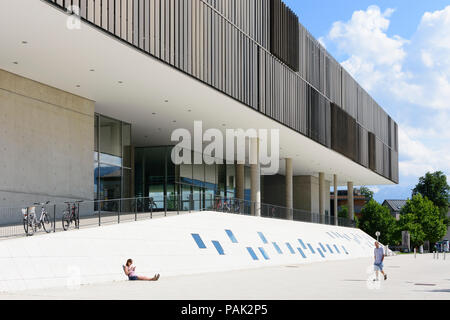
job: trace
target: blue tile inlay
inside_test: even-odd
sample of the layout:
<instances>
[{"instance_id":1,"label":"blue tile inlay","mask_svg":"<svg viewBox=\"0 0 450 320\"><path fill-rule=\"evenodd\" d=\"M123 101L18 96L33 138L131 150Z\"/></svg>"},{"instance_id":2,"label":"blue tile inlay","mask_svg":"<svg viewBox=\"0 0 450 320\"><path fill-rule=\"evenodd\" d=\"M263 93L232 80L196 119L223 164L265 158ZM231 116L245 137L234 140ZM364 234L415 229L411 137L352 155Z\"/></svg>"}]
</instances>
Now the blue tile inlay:
<instances>
[{"instance_id":1,"label":"blue tile inlay","mask_svg":"<svg viewBox=\"0 0 450 320\"><path fill-rule=\"evenodd\" d=\"M299 242L303 248L303 249L307 249L307 248L303 241L301 240L303 239L298 239Z\"/></svg>"},{"instance_id":2,"label":"blue tile inlay","mask_svg":"<svg viewBox=\"0 0 450 320\"><path fill-rule=\"evenodd\" d=\"M305 254L304 253L301 248L297 248L297 249L302 256L302 257L306 259L307 258Z\"/></svg>"},{"instance_id":3,"label":"blue tile inlay","mask_svg":"<svg viewBox=\"0 0 450 320\"><path fill-rule=\"evenodd\" d=\"M231 230L225 230L225 231L230 239L232 243L238 243L238 242L233 233Z\"/></svg>"},{"instance_id":4,"label":"blue tile inlay","mask_svg":"<svg viewBox=\"0 0 450 320\"><path fill-rule=\"evenodd\" d=\"M247 251L248 251L253 260L259 260L254 251L251 247L247 247Z\"/></svg>"},{"instance_id":5,"label":"blue tile inlay","mask_svg":"<svg viewBox=\"0 0 450 320\"><path fill-rule=\"evenodd\" d=\"M319 242L320 247L322 248L323 252L326 252L326 250L322 243Z\"/></svg>"},{"instance_id":6,"label":"blue tile inlay","mask_svg":"<svg viewBox=\"0 0 450 320\"><path fill-rule=\"evenodd\" d=\"M335 238L330 232L326 232L331 238L335 239Z\"/></svg>"},{"instance_id":7,"label":"blue tile inlay","mask_svg":"<svg viewBox=\"0 0 450 320\"><path fill-rule=\"evenodd\" d=\"M315 252L313 248L309 242L308 244L307 244L309 248L313 255L314 253L315 255Z\"/></svg>"},{"instance_id":8,"label":"blue tile inlay","mask_svg":"<svg viewBox=\"0 0 450 320\"><path fill-rule=\"evenodd\" d=\"M330 246L328 245L330 244L326 244L327 248L328 248L330 253L333 254L334 253Z\"/></svg>"},{"instance_id":9,"label":"blue tile inlay","mask_svg":"<svg viewBox=\"0 0 450 320\"><path fill-rule=\"evenodd\" d=\"M320 248L317 248L318 251L322 257L323 258L325 258L325 256L321 250Z\"/></svg>"},{"instance_id":10,"label":"blue tile inlay","mask_svg":"<svg viewBox=\"0 0 450 320\"><path fill-rule=\"evenodd\" d=\"M196 243L200 249L205 249L206 247L206 246L201 238L199 234L191 234Z\"/></svg>"},{"instance_id":11,"label":"blue tile inlay","mask_svg":"<svg viewBox=\"0 0 450 320\"><path fill-rule=\"evenodd\" d=\"M259 237L260 237L264 244L267 244L268 242L263 233L262 232L258 232Z\"/></svg>"},{"instance_id":12,"label":"blue tile inlay","mask_svg":"<svg viewBox=\"0 0 450 320\"><path fill-rule=\"evenodd\" d=\"M291 243L286 243L286 245L292 254L295 254L295 252L291 245L289 244Z\"/></svg>"},{"instance_id":13,"label":"blue tile inlay","mask_svg":"<svg viewBox=\"0 0 450 320\"><path fill-rule=\"evenodd\" d=\"M276 242L272 242L273 245L276 250L279 254L283 254L283 253L281 249L277 244Z\"/></svg>"},{"instance_id":14,"label":"blue tile inlay","mask_svg":"<svg viewBox=\"0 0 450 320\"><path fill-rule=\"evenodd\" d=\"M341 253L336 244L333 245L338 254L342 254Z\"/></svg>"},{"instance_id":15,"label":"blue tile inlay","mask_svg":"<svg viewBox=\"0 0 450 320\"><path fill-rule=\"evenodd\" d=\"M263 256L265 260L269 260L270 259L265 250L263 249L265 248L260 247L258 248L259 250Z\"/></svg>"},{"instance_id":16,"label":"blue tile inlay","mask_svg":"<svg viewBox=\"0 0 450 320\"><path fill-rule=\"evenodd\" d=\"M345 253L348 255L349 254L344 246L342 244L342 248L343 248Z\"/></svg>"},{"instance_id":17,"label":"blue tile inlay","mask_svg":"<svg viewBox=\"0 0 450 320\"><path fill-rule=\"evenodd\" d=\"M222 247L218 241L212 241L213 244L220 256L221 255L225 255L224 251Z\"/></svg>"}]
</instances>

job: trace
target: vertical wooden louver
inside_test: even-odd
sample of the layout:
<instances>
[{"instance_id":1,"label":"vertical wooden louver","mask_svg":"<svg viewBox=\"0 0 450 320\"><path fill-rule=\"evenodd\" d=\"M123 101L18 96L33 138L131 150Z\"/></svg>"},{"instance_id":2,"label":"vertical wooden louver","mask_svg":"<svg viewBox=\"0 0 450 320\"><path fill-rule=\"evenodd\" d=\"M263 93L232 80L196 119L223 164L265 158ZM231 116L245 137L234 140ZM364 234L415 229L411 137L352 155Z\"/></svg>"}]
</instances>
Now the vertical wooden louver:
<instances>
[{"instance_id":1,"label":"vertical wooden louver","mask_svg":"<svg viewBox=\"0 0 450 320\"><path fill-rule=\"evenodd\" d=\"M271 53L273 54L296 72L299 71L299 23L298 18L293 11L289 8L280 0L271 0L270 5L270 35Z\"/></svg>"},{"instance_id":2,"label":"vertical wooden louver","mask_svg":"<svg viewBox=\"0 0 450 320\"><path fill-rule=\"evenodd\" d=\"M356 162L393 181L398 183L399 168L398 126L377 103L327 51L299 21L296 15L280 0L44 0L62 9L72 6L79 6L81 18L109 34L193 77L269 117L327 147L331 148Z\"/></svg>"}]
</instances>

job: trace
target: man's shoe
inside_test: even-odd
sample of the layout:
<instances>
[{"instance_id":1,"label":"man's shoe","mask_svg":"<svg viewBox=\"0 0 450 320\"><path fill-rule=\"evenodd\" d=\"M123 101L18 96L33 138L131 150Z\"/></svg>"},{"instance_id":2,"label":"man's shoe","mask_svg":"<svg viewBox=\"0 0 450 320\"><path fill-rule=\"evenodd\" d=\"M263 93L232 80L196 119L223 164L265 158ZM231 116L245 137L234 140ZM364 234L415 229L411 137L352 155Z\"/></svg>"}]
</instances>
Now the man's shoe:
<instances>
[{"instance_id":1,"label":"man's shoe","mask_svg":"<svg viewBox=\"0 0 450 320\"><path fill-rule=\"evenodd\" d=\"M384 280L387 280L387 275L385 274L384 276Z\"/></svg>"}]
</instances>

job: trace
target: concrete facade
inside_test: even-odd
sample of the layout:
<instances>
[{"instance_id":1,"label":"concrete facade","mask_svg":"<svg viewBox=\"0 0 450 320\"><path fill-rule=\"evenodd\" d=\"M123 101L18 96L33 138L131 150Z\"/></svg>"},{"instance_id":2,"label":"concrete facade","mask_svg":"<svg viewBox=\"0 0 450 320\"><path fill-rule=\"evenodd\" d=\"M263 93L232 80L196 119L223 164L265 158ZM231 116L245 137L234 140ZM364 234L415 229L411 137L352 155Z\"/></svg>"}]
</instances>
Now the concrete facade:
<instances>
[{"instance_id":1,"label":"concrete facade","mask_svg":"<svg viewBox=\"0 0 450 320\"><path fill-rule=\"evenodd\" d=\"M303 210L308 211L314 213L319 213L320 210L319 205L319 179L314 176L295 176L293 179L294 201L294 209ZM325 192L325 202L324 207L325 213L330 213L330 199L329 192ZM330 181L325 180L324 186L325 190L330 190Z\"/></svg>"},{"instance_id":2,"label":"concrete facade","mask_svg":"<svg viewBox=\"0 0 450 320\"><path fill-rule=\"evenodd\" d=\"M85 200L93 198L93 190L94 110L95 102L25 78L0 69L0 130L1 134L0 145L0 150L2 154L0 158L0 207L18 207L35 202L50 200L54 202L61 202L66 200L81 199Z\"/></svg>"},{"instance_id":3,"label":"concrete facade","mask_svg":"<svg viewBox=\"0 0 450 320\"><path fill-rule=\"evenodd\" d=\"M352 220L354 220L354 186L353 182L348 182L348 188L347 186L348 192L347 190L348 198L348 210L349 218Z\"/></svg>"},{"instance_id":4,"label":"concrete facade","mask_svg":"<svg viewBox=\"0 0 450 320\"><path fill-rule=\"evenodd\" d=\"M286 202L285 206L289 209L293 209L293 173L292 160L293 159L290 158L286 159L286 169L285 184ZM288 221L293 219L293 214L292 210L289 210L287 216Z\"/></svg>"}]
</instances>

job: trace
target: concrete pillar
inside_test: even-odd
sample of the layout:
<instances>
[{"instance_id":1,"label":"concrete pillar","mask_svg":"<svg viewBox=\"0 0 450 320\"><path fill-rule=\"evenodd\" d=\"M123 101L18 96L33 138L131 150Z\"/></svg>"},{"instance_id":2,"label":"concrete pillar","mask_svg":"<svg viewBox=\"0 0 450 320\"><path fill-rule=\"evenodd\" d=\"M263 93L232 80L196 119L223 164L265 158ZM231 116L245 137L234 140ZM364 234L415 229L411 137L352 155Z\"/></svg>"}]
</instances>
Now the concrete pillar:
<instances>
[{"instance_id":1,"label":"concrete pillar","mask_svg":"<svg viewBox=\"0 0 450 320\"><path fill-rule=\"evenodd\" d=\"M325 222L325 175L322 171L320 174L319 172L319 206L320 222L323 223Z\"/></svg>"},{"instance_id":2,"label":"concrete pillar","mask_svg":"<svg viewBox=\"0 0 450 320\"><path fill-rule=\"evenodd\" d=\"M339 219L338 218L338 194L337 179L337 175L335 174L333 179L334 181L334 210L335 224L337 227Z\"/></svg>"},{"instance_id":3,"label":"concrete pillar","mask_svg":"<svg viewBox=\"0 0 450 320\"><path fill-rule=\"evenodd\" d=\"M250 143L250 149L251 169L251 200L252 204L251 207L251 211L252 215L257 216L261 216L261 201L260 178L260 174L259 151L259 142L258 138L251 138ZM251 163L255 161L257 163Z\"/></svg>"},{"instance_id":4,"label":"concrete pillar","mask_svg":"<svg viewBox=\"0 0 450 320\"><path fill-rule=\"evenodd\" d=\"M237 164L236 167L236 198L240 200L244 200L245 196L245 165L243 164Z\"/></svg>"},{"instance_id":5,"label":"concrete pillar","mask_svg":"<svg viewBox=\"0 0 450 320\"><path fill-rule=\"evenodd\" d=\"M348 192L347 190L348 198L348 206L349 218L352 220L354 220L354 189L353 182L348 182Z\"/></svg>"},{"instance_id":6,"label":"concrete pillar","mask_svg":"<svg viewBox=\"0 0 450 320\"><path fill-rule=\"evenodd\" d=\"M287 209L287 214L286 218L289 220L293 220L293 170L292 159L287 157L286 162L286 173L285 177L286 181L285 180L286 194L286 203L285 205Z\"/></svg>"}]
</instances>

